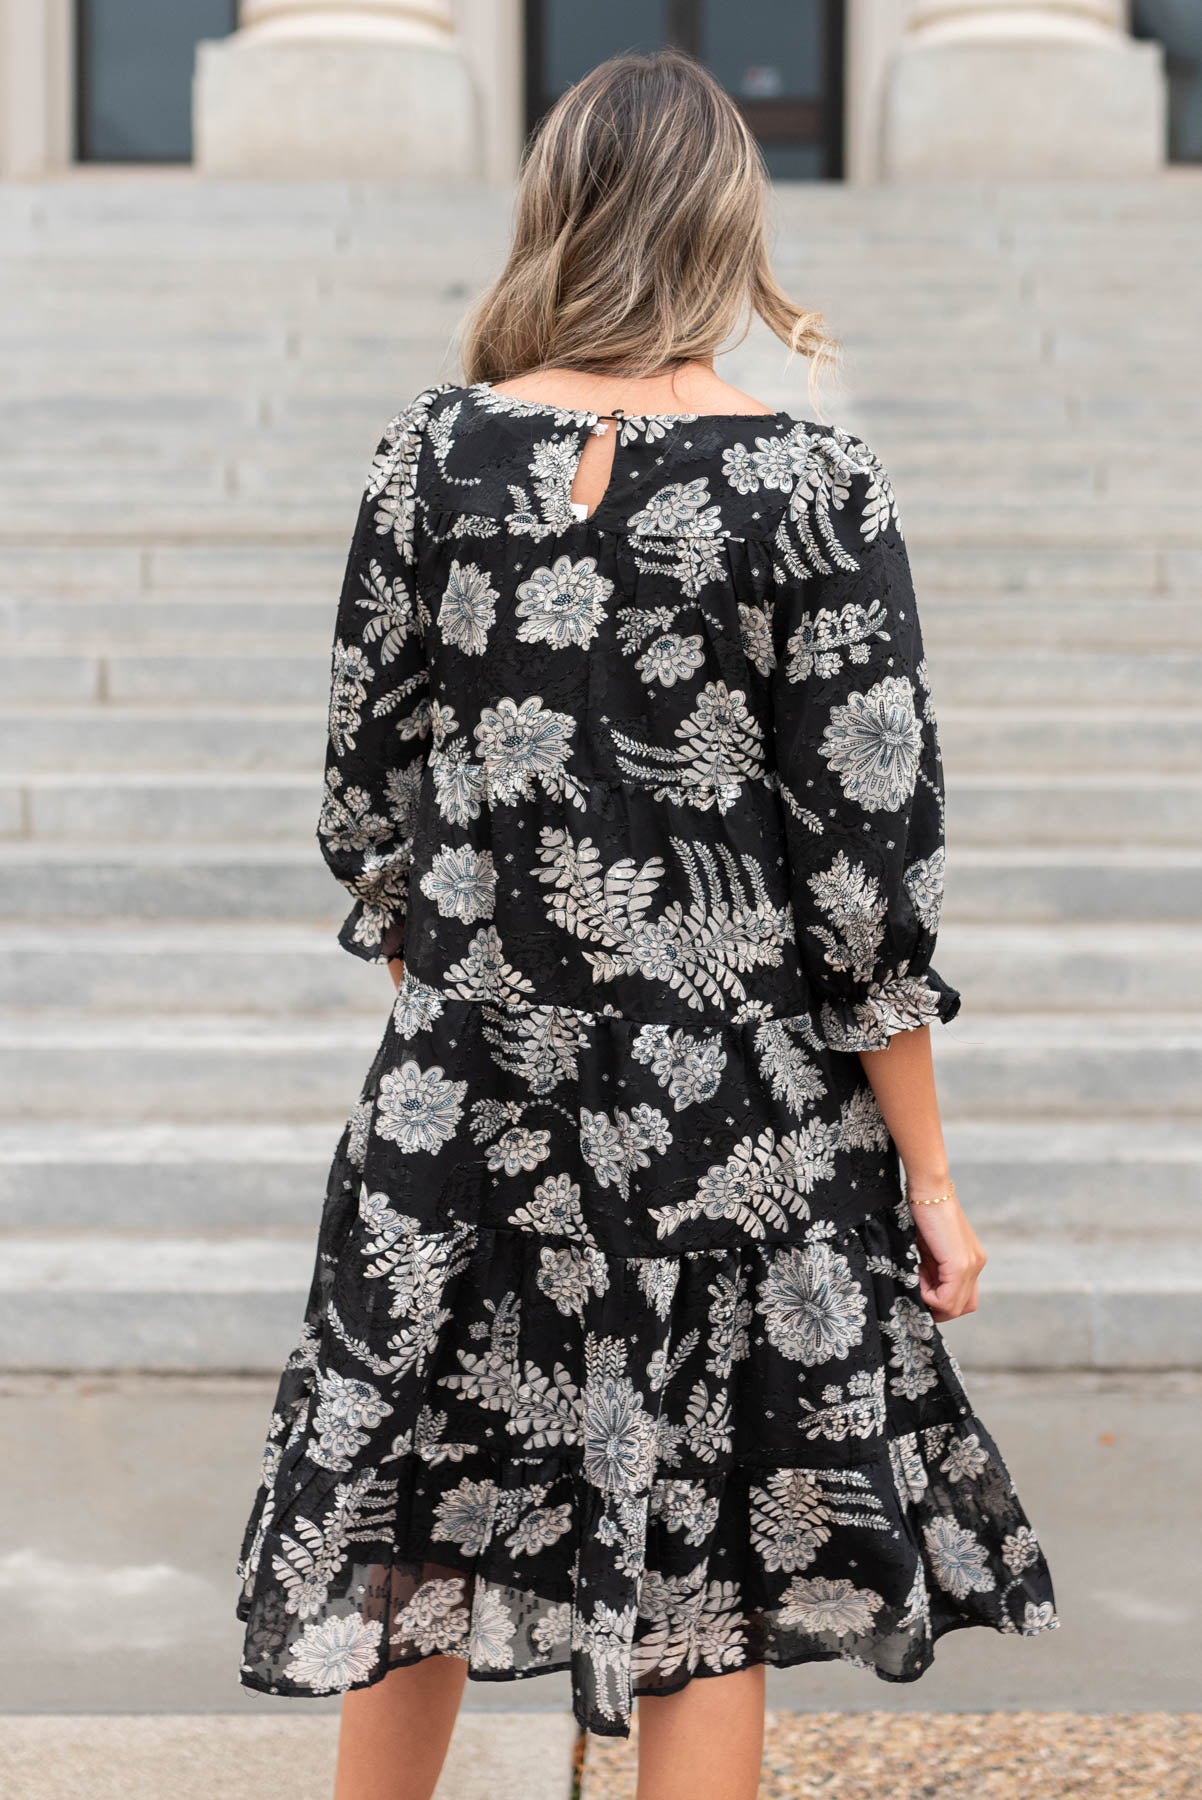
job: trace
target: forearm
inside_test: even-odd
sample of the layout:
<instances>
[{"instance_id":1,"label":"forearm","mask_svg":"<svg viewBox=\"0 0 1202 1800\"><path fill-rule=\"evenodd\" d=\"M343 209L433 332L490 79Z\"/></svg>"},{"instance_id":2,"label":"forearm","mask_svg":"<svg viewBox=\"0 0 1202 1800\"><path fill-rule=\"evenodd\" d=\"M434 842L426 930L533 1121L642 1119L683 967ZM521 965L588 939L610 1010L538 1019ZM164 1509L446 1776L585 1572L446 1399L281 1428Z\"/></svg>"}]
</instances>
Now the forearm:
<instances>
[{"instance_id":1,"label":"forearm","mask_svg":"<svg viewBox=\"0 0 1202 1800\"><path fill-rule=\"evenodd\" d=\"M861 1062L883 1118L898 1151L909 1185L917 1192L937 1193L950 1184L949 1160L944 1143L934 1077L929 1025L893 1034L885 1049L859 1052Z\"/></svg>"}]
</instances>

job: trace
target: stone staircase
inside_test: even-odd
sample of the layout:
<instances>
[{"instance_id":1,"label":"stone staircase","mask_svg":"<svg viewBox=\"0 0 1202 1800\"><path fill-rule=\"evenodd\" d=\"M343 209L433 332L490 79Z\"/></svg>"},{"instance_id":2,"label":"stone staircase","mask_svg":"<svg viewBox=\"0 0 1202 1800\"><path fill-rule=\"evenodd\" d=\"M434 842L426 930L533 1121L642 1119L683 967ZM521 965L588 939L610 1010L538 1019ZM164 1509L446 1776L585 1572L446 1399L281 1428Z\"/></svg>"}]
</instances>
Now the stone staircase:
<instances>
[{"instance_id":1,"label":"stone staircase","mask_svg":"<svg viewBox=\"0 0 1202 1800\"><path fill-rule=\"evenodd\" d=\"M503 253L506 195L207 183L175 173L0 189L0 237L9 277L0 296L0 1039L0 1368L275 1371L296 1334L330 1152L384 1024L392 984L332 941L344 907L314 843L333 608L360 484L381 425L421 385L455 375L450 335L467 299ZM990 1253L982 1308L949 1339L965 1367L1150 1368L1202 1365L1202 421L1198 415L1202 176L1181 170L1154 182L1066 188L778 189L778 268L787 290L824 308L846 347L845 387L827 413L874 444L893 473L920 594L949 780L949 891L938 965L965 993L962 1018L936 1035L941 1089L958 1182ZM774 404L811 411L775 340L756 334L725 365L732 379Z\"/></svg>"}]
</instances>

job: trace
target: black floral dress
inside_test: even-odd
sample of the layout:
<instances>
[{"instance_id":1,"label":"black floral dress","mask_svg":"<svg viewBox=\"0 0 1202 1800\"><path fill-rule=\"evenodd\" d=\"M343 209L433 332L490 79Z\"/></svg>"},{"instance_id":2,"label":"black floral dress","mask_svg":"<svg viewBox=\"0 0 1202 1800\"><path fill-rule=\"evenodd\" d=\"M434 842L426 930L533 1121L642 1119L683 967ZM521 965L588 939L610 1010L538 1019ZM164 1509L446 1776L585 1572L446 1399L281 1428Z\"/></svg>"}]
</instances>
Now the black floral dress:
<instances>
[{"instance_id":1,"label":"black floral dress","mask_svg":"<svg viewBox=\"0 0 1202 1800\"><path fill-rule=\"evenodd\" d=\"M577 1718L597 1733L627 1734L633 1700L749 1665L840 1658L898 1682L921 1676L942 1633L972 1624L1029 1636L1057 1624L1049 1570L1004 1464L918 1291L917 1243L894 1149L855 1052L957 1011L960 997L931 969L943 879L943 780L920 630L891 483L871 449L849 433L783 415L619 417L611 485L589 518L569 500L574 469L599 415L516 399L479 384L430 388L390 424L371 467L337 614L320 848L355 900L340 941L357 956L406 965L383 1037L333 1157L306 1320L282 1376L241 1561L245 1685L284 1696L346 1691L436 1652L466 1658L472 1677L501 1681L569 1669Z\"/></svg>"}]
</instances>

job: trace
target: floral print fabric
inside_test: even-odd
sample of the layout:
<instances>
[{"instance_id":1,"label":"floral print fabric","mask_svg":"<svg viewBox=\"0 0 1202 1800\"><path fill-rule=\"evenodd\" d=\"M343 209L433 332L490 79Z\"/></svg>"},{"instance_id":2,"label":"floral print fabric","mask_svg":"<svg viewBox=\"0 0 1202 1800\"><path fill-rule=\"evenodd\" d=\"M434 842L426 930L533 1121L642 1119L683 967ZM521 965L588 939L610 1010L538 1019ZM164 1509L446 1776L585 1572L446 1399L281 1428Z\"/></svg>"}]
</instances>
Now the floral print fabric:
<instances>
[{"instance_id":1,"label":"floral print fabric","mask_svg":"<svg viewBox=\"0 0 1202 1800\"><path fill-rule=\"evenodd\" d=\"M1057 1623L1046 1561L918 1288L916 1240L892 1145L855 1052L956 1011L960 998L932 969L943 880L943 788L936 726L895 497L877 457L850 434L783 415L623 419L607 494L586 520L570 504L573 471L597 415L515 400L481 384L428 389L387 428L368 478L337 615L320 848L355 902L339 935L355 955L406 964L382 1040L334 1154L302 1339L283 1374L241 1562L246 1684L285 1694L340 1692L430 1653L458 1654L484 1679L570 1668L576 1715L594 1731L626 1733L634 1698L752 1663L840 1657L902 1681L923 1673L941 1632L972 1623L1029 1635Z\"/></svg>"}]
</instances>

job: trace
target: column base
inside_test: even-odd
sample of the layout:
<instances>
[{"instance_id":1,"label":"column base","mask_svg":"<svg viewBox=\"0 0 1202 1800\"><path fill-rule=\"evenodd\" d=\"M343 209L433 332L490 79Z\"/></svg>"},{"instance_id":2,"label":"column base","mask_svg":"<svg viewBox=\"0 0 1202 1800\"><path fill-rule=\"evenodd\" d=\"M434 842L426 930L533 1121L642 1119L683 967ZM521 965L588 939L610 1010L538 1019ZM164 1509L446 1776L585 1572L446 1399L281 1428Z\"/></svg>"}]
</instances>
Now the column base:
<instances>
[{"instance_id":1,"label":"column base","mask_svg":"<svg viewBox=\"0 0 1202 1800\"><path fill-rule=\"evenodd\" d=\"M1089 44L1041 39L903 44L886 78L881 154L883 179L1048 179L1146 175L1162 168L1166 159L1166 86L1160 45L1117 38L1114 43Z\"/></svg>"},{"instance_id":2,"label":"column base","mask_svg":"<svg viewBox=\"0 0 1202 1800\"><path fill-rule=\"evenodd\" d=\"M465 62L453 47L365 38L244 41L236 37L199 44L194 85L195 164L204 173L229 176L387 181L477 177L480 166L479 108Z\"/></svg>"}]
</instances>

